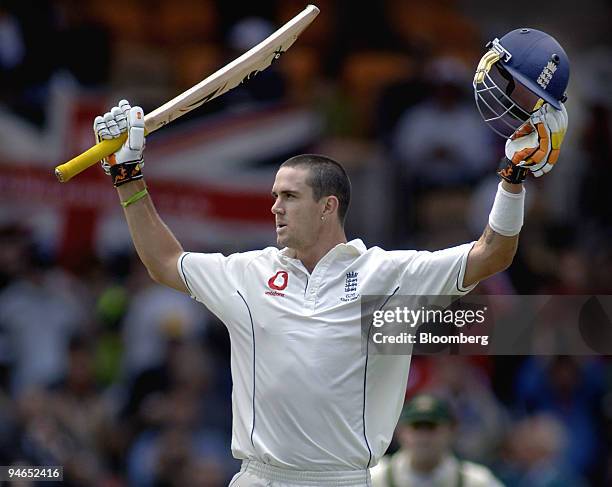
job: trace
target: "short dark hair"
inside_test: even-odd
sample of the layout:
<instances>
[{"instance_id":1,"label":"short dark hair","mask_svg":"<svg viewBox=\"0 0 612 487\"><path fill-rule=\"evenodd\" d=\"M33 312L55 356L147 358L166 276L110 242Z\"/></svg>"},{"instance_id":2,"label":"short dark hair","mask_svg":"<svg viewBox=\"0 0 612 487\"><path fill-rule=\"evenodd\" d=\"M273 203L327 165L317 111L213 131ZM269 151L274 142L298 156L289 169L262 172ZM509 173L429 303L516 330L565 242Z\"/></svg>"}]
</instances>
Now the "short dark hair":
<instances>
[{"instance_id":1,"label":"short dark hair","mask_svg":"<svg viewBox=\"0 0 612 487\"><path fill-rule=\"evenodd\" d=\"M350 202L351 190L351 184L348 176L345 170L340 163L326 156L314 154L303 154L292 157L281 164L281 167L303 167L309 170L309 176L306 183L312 188L315 201L319 201L323 197L332 195L337 197L339 202L338 213L340 222L344 225Z\"/></svg>"}]
</instances>

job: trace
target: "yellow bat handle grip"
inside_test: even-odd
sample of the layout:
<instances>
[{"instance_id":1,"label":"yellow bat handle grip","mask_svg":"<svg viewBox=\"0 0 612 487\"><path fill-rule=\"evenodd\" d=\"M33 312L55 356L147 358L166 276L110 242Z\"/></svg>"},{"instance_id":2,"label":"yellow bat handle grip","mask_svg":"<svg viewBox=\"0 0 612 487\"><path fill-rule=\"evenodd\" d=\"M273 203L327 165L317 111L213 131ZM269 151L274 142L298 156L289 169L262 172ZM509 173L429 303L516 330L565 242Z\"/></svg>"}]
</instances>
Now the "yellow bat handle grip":
<instances>
[{"instance_id":1,"label":"yellow bat handle grip","mask_svg":"<svg viewBox=\"0 0 612 487\"><path fill-rule=\"evenodd\" d=\"M78 156L65 163L60 165L55 168L55 175L60 182L66 182L89 167L95 164L99 161L119 150L127 138L127 132L115 139L104 140L97 144Z\"/></svg>"}]
</instances>

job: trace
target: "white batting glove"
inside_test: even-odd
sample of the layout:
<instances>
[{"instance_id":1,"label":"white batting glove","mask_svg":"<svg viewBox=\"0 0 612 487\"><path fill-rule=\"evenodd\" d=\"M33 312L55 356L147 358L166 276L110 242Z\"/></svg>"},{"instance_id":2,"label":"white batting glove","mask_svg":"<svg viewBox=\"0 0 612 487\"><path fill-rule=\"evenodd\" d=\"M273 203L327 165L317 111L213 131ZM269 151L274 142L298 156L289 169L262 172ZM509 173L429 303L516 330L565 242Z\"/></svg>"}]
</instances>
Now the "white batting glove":
<instances>
[{"instance_id":1,"label":"white batting glove","mask_svg":"<svg viewBox=\"0 0 612 487\"><path fill-rule=\"evenodd\" d=\"M106 174L111 175L115 187L133 180L142 178L141 170L144 165L143 153L145 146L144 114L141 107L131 107L127 100L121 100L118 105L102 116L97 116L94 121L93 127L97 142L116 138L127 131L128 136L125 142L118 151L103 160L101 164Z\"/></svg>"},{"instance_id":2,"label":"white batting glove","mask_svg":"<svg viewBox=\"0 0 612 487\"><path fill-rule=\"evenodd\" d=\"M567 110L562 103L562 110L557 110L546 102L542 107L532 114L528 122L521 126L506 142L505 151L506 157L516 166L528 169L535 177L539 177L553 169L558 159L561 146L567 130L568 122Z\"/></svg>"}]
</instances>

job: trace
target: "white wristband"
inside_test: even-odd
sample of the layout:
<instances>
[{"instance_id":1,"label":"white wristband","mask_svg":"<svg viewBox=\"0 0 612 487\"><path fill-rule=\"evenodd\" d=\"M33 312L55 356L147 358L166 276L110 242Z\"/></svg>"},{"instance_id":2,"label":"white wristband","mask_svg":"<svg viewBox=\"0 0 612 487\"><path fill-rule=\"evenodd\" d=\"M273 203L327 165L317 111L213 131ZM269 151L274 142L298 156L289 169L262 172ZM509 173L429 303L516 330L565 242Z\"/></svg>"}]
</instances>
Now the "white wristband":
<instances>
[{"instance_id":1,"label":"white wristband","mask_svg":"<svg viewBox=\"0 0 612 487\"><path fill-rule=\"evenodd\" d=\"M489 225L492 230L501 235L506 236L514 236L519 233L523 224L524 210L525 190L524 186L521 192L517 194L506 191L502 186L502 182L500 182L489 218Z\"/></svg>"}]
</instances>

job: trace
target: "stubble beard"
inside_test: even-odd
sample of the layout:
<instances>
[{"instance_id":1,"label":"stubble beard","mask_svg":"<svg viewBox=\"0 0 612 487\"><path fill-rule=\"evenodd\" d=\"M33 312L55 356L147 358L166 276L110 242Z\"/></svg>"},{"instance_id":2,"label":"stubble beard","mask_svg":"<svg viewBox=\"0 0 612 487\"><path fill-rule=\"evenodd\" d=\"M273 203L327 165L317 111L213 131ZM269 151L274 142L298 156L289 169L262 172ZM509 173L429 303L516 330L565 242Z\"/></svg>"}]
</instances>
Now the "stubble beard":
<instances>
[{"instance_id":1,"label":"stubble beard","mask_svg":"<svg viewBox=\"0 0 612 487\"><path fill-rule=\"evenodd\" d=\"M278 235L277 236L277 245L282 248L286 247L291 248L292 248L291 244L292 239L287 235L282 236Z\"/></svg>"}]
</instances>

